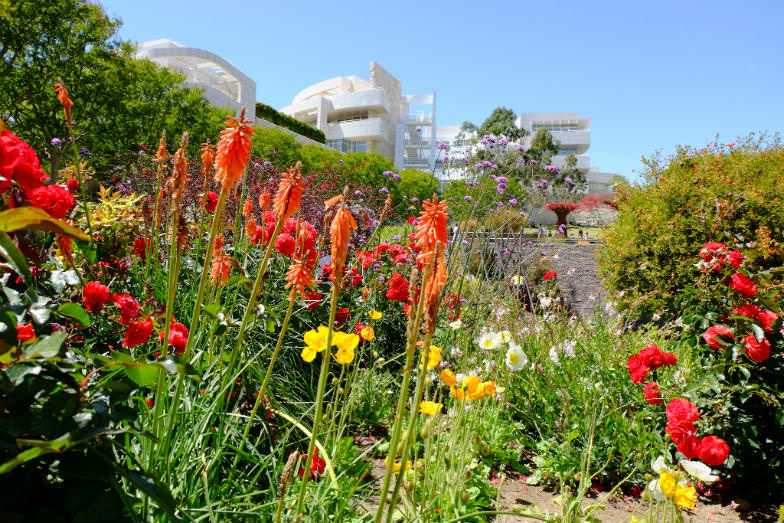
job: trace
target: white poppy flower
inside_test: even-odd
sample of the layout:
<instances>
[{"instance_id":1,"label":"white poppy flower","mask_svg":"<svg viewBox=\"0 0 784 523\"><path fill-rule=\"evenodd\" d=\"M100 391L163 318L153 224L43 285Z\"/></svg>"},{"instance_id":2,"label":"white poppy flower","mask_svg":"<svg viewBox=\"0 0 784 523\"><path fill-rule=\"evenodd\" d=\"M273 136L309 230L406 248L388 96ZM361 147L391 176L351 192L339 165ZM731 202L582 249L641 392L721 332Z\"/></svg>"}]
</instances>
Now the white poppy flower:
<instances>
[{"instance_id":1,"label":"white poppy flower","mask_svg":"<svg viewBox=\"0 0 784 523\"><path fill-rule=\"evenodd\" d=\"M515 343L510 343L509 348L506 353L506 364L509 369L513 371L520 371L528 363L528 359L521 347L521 346Z\"/></svg>"},{"instance_id":2,"label":"white poppy flower","mask_svg":"<svg viewBox=\"0 0 784 523\"><path fill-rule=\"evenodd\" d=\"M557 347L552 347L549 351L549 356L553 363L557 366L559 365L559 358L558 351Z\"/></svg>"},{"instance_id":3,"label":"white poppy flower","mask_svg":"<svg viewBox=\"0 0 784 523\"><path fill-rule=\"evenodd\" d=\"M504 330L497 334L500 341L500 342L504 343L508 343L511 341L512 337L511 333L507 330Z\"/></svg>"},{"instance_id":4,"label":"white poppy flower","mask_svg":"<svg viewBox=\"0 0 784 523\"><path fill-rule=\"evenodd\" d=\"M498 333L490 332L484 332L477 341L478 345L485 350L490 350L494 349L499 345L500 341Z\"/></svg>"},{"instance_id":5,"label":"white poppy flower","mask_svg":"<svg viewBox=\"0 0 784 523\"><path fill-rule=\"evenodd\" d=\"M462 321L459 319L456 320L448 324L451 329L456 330L461 328L462 326Z\"/></svg>"},{"instance_id":6,"label":"white poppy flower","mask_svg":"<svg viewBox=\"0 0 784 523\"><path fill-rule=\"evenodd\" d=\"M705 464L697 461L693 461L681 460L679 463L684 470L691 476L705 483L712 483L720 477L711 473L711 468Z\"/></svg>"}]
</instances>

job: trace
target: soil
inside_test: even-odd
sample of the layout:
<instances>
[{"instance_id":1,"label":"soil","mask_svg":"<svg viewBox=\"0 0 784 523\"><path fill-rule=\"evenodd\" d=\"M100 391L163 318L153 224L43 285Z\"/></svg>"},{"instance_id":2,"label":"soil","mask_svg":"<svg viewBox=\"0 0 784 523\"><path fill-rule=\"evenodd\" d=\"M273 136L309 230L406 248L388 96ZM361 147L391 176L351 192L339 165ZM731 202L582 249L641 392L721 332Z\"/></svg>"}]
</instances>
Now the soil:
<instances>
[{"instance_id":1,"label":"soil","mask_svg":"<svg viewBox=\"0 0 784 523\"><path fill-rule=\"evenodd\" d=\"M528 485L525 480L525 476L513 475L500 484L500 510L509 510L515 505L534 506L540 511L553 515L560 513L560 506L553 502L559 493L545 487ZM706 500L699 498L694 509L685 513L685 522L704 523L771 523L776 521L773 507L763 512L749 511L742 512L718 501ZM584 509L600 502L606 507L593 513L598 518L604 523L621 523L630 522L633 514L640 520L643 516L646 509L639 499L619 494L606 501L604 493L591 491L584 499L581 505ZM380 490L385 470L384 460L373 458L366 459L371 467L369 475L372 480L371 487L376 491ZM501 515L496 521L506 523L530 522L536 521L523 516ZM373 515L377 509L379 500L378 495L373 495L364 502L363 507ZM367 452L371 449L361 445Z\"/></svg>"},{"instance_id":2,"label":"soil","mask_svg":"<svg viewBox=\"0 0 784 523\"><path fill-rule=\"evenodd\" d=\"M501 486L500 501L501 509L508 509L515 505L521 505L525 506L534 505L541 511L556 514L560 512L560 507L552 501L560 493L538 486L527 485L523 478L508 478ZM593 513L598 518L605 523L618 523L630 521L632 515L642 520L646 507L639 500L629 496L618 495L604 502L604 493L597 493L591 492L583 501L581 506L585 508L601 502L606 507ZM741 523L753 521L766 521L766 519L743 519L755 515L749 514L745 515L733 509L729 505L725 506L719 503L712 503L698 500L694 510L684 514L686 522L715 523ZM499 517L498 521L506 523L535 521L521 516L504 515Z\"/></svg>"}]
</instances>

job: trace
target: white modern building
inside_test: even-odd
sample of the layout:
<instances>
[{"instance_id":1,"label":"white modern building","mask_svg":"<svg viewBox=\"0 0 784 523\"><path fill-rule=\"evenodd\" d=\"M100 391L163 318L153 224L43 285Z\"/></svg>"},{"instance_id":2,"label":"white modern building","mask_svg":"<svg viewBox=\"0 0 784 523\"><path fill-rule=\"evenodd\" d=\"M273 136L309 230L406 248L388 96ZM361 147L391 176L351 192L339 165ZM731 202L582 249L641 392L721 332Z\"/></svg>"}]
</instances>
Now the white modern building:
<instances>
[{"instance_id":1,"label":"white modern building","mask_svg":"<svg viewBox=\"0 0 784 523\"><path fill-rule=\"evenodd\" d=\"M168 68L185 76L185 84L202 90L204 98L213 105L219 108L231 108L238 116L242 106L246 107L246 118L255 119L255 124L261 127L271 127L290 134L301 143L325 147L324 144L268 121L255 116L256 106L256 82L242 72L225 59L207 50L187 47L170 39L160 39L137 44L135 56L138 59L147 59L162 67Z\"/></svg>"},{"instance_id":2,"label":"white modern building","mask_svg":"<svg viewBox=\"0 0 784 523\"><path fill-rule=\"evenodd\" d=\"M552 158L552 163L559 168L564 168L566 157L571 154L575 155L577 162L576 167L584 172L590 170L590 157L585 154L591 145L591 133L588 128L591 122L590 118L580 117L577 112L544 112L542 113L521 113L515 124L529 133L524 139L523 147L529 147L532 139L540 128L545 128L552 134L553 140L560 143L559 150L556 156Z\"/></svg>"},{"instance_id":3,"label":"white modern building","mask_svg":"<svg viewBox=\"0 0 784 523\"><path fill-rule=\"evenodd\" d=\"M342 76L323 81L303 89L293 99L290 105L280 111L323 131L327 139L327 145L344 152L375 152L393 160L397 169L412 167L431 171L435 166L436 150L437 143L434 138L436 126L436 93L417 95L403 95L401 82L377 63L370 62L369 81L357 76Z\"/></svg>"},{"instance_id":4,"label":"white modern building","mask_svg":"<svg viewBox=\"0 0 784 523\"><path fill-rule=\"evenodd\" d=\"M161 66L171 69L184 75L186 84L203 89L204 96L209 102L217 107L232 107L237 114L244 105L251 116L255 113L256 95L256 83L225 59L209 51L187 47L170 39L159 39L139 44L136 49L136 58L149 60Z\"/></svg>"}]
</instances>

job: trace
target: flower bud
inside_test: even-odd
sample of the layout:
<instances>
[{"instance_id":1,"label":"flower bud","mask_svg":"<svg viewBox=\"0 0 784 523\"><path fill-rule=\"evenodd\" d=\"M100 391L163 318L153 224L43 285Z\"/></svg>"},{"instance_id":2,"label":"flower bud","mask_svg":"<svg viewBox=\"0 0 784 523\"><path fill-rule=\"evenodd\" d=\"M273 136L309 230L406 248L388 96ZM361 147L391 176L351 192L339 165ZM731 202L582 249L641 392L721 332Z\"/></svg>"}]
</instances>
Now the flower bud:
<instances>
[{"instance_id":1,"label":"flower bud","mask_svg":"<svg viewBox=\"0 0 784 523\"><path fill-rule=\"evenodd\" d=\"M463 488L460 494L460 498L462 503L466 504L471 500L471 496L469 492L464 488Z\"/></svg>"},{"instance_id":2,"label":"flower bud","mask_svg":"<svg viewBox=\"0 0 784 523\"><path fill-rule=\"evenodd\" d=\"M413 491L414 487L414 483L413 481L409 481L405 483L405 487L406 491L410 494Z\"/></svg>"},{"instance_id":3,"label":"flower bud","mask_svg":"<svg viewBox=\"0 0 784 523\"><path fill-rule=\"evenodd\" d=\"M332 386L335 387L340 383L339 379L337 377L333 377L332 381L331 382Z\"/></svg>"}]
</instances>

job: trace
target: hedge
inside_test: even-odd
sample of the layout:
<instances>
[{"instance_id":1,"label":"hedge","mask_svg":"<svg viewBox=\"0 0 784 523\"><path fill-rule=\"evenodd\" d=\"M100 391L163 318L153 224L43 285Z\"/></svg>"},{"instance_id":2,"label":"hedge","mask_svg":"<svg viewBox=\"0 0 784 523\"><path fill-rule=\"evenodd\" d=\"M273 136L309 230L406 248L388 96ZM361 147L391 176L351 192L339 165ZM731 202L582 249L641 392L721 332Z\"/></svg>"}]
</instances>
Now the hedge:
<instances>
[{"instance_id":1,"label":"hedge","mask_svg":"<svg viewBox=\"0 0 784 523\"><path fill-rule=\"evenodd\" d=\"M318 142L326 144L326 138L324 132L298 120L288 115L284 114L265 104L256 102L256 117L263 119L297 133Z\"/></svg>"}]
</instances>

